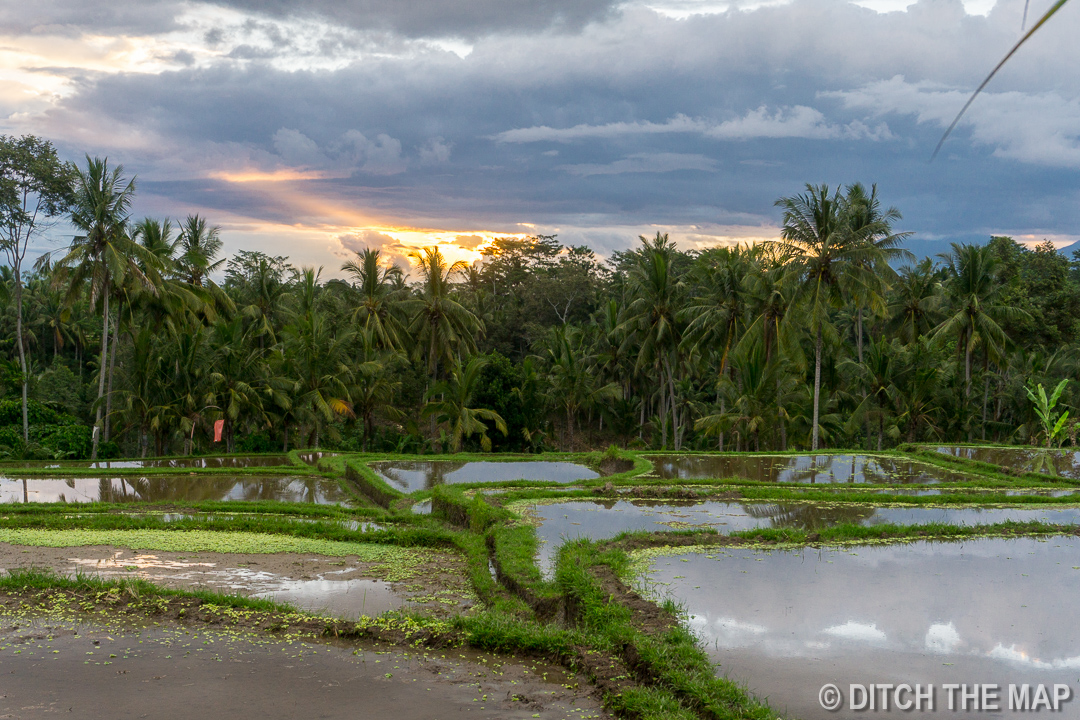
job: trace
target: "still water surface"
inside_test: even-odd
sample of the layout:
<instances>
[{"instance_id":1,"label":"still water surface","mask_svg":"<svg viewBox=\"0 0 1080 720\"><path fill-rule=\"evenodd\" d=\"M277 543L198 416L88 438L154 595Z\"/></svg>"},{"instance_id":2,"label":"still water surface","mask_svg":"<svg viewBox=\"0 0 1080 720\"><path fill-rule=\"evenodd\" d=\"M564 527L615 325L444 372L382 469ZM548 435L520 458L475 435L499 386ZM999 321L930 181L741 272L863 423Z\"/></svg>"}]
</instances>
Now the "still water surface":
<instances>
[{"instance_id":1,"label":"still water surface","mask_svg":"<svg viewBox=\"0 0 1080 720\"><path fill-rule=\"evenodd\" d=\"M1080 662L1080 541L1069 536L1048 539L980 539L961 544L920 542L900 545L793 551L734 549L688 553L655 559L648 575L657 593L671 596L686 606L691 624L719 666L718 672L741 681L776 708L806 720L825 720L838 717L818 706L818 690L827 682L846 688L851 683L935 684L940 708L945 702L942 683L1071 684L1075 695ZM1073 700L1059 717L1077 717L1080 700ZM910 717L911 713L876 711L871 716ZM1005 711L991 717L1019 718L1032 715ZM942 711L930 716L964 715Z\"/></svg>"}]
</instances>

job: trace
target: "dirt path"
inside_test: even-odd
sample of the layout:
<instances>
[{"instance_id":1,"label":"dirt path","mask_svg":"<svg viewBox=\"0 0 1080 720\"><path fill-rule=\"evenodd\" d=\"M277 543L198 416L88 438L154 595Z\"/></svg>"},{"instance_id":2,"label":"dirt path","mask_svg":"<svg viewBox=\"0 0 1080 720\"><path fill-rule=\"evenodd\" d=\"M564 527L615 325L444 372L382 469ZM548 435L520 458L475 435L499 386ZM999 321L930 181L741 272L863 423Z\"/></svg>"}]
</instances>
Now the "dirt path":
<instances>
[{"instance_id":1,"label":"dirt path","mask_svg":"<svg viewBox=\"0 0 1080 720\"><path fill-rule=\"evenodd\" d=\"M583 680L544 663L459 650L404 651L272 640L252 636L178 628L127 629L43 618L29 620L0 613L0 718L37 718L54 714L94 720L137 718L180 720L230 717L291 720L295 718L429 720L459 718L523 720L527 718L608 718Z\"/></svg>"}]
</instances>

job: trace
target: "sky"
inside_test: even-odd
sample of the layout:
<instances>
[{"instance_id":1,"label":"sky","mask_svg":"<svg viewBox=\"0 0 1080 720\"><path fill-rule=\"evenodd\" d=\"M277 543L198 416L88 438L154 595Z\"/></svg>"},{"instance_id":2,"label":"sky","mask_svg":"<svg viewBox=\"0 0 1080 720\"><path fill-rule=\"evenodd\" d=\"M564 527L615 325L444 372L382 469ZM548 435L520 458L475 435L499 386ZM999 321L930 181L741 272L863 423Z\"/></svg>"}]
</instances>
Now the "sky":
<instances>
[{"instance_id":1,"label":"sky","mask_svg":"<svg viewBox=\"0 0 1080 720\"><path fill-rule=\"evenodd\" d=\"M881 198L904 214L896 229L914 232L910 247L921 254L945 251L950 241L983 242L993 233L1066 246L1080 237L1080 2L1067 4L1014 58L976 101L933 163L933 147L974 88L1021 34L1025 0L861 0L544 0L40 0L0 4L0 134L35 134L53 141L64 157L103 156L138 178L135 218L202 215L221 227L227 253L246 248L289 257L294 264L323 266L329 278L355 250L375 246L400 259L413 247L438 243L450 258L472 259L492 237L555 233L564 244L587 244L602 255L635 246L638 236L669 232L684 249L777 238L782 218L776 199L802 192L806 183L877 183ZM59 225L38 250L63 244L71 231ZM1030 0L1029 24L1052 0Z\"/></svg>"}]
</instances>

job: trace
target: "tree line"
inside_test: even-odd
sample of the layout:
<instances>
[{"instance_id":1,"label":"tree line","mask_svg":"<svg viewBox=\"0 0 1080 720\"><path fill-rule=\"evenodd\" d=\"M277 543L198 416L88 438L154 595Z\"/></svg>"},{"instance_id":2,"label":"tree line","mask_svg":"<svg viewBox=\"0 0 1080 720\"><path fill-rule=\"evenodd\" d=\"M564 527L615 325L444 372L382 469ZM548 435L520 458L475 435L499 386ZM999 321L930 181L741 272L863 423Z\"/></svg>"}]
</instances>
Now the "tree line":
<instances>
[{"instance_id":1,"label":"tree line","mask_svg":"<svg viewBox=\"0 0 1080 720\"><path fill-rule=\"evenodd\" d=\"M0 454L18 459L316 448L407 452L580 449L609 445L700 450L881 449L913 441L991 441L1076 445L1076 381L1080 358L1080 252L1070 260L1047 243L1030 250L1003 236L982 245L956 244L939 257L917 259L902 249L901 212L882 203L876 187L807 185L804 192L777 200L784 221L780 241L684 252L662 232L604 260L585 246L562 246L554 236L499 238L481 249L480 261L449 263L437 246L415 250L406 269L390 262L379 248L365 248L341 266L342 279L323 279L323 268L293 267L287 258L246 250L224 258L219 229L197 214L178 221L130 216L137 182L106 159L86 157L80 165L61 161L47 140L0 136L0 393ZM27 264L29 242L61 219L78 230L70 243ZM215 422L221 426L223 447L213 443ZM1052 404L1038 385L1055 387Z\"/></svg>"}]
</instances>

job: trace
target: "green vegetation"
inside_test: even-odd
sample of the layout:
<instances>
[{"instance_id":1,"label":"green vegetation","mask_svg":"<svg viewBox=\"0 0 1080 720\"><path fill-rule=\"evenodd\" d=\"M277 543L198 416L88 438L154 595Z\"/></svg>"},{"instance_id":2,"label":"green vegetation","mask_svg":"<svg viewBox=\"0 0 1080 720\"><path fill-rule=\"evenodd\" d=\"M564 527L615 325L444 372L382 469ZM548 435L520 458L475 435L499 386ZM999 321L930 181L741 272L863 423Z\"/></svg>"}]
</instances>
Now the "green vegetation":
<instances>
[{"instance_id":1,"label":"green vegetation","mask_svg":"<svg viewBox=\"0 0 1080 720\"><path fill-rule=\"evenodd\" d=\"M579 450L609 446L685 450L881 449L919 441L1073 442L1080 390L1075 382L1080 334L1080 265L1045 244L1032 250L1001 236L982 246L958 245L939 259L916 262L901 251L900 212L883 205L876 188L814 186L777 202L785 214L782 241L753 247L683 251L661 233L603 261L586 247L562 247L554 237L500 238L480 247L483 263L449 263L435 247L413 253L414 268L393 267L376 249L363 250L340 268L347 279L326 279L322 268L293 268L286 259L246 250L224 258L217 228L198 215L174 221L129 216L137 186L120 167L92 157L77 166L60 163L50 145L34 138L4 139L0 149L12 157L0 170L0 248L8 251L0 280L0 440L0 456L15 460L271 451L305 447L402 453ZM20 258L33 225L18 226L36 201L45 217L68 217L82 234L28 269ZM1043 407L1029 387L1060 388L1056 409ZM1049 428L1044 413L1059 413Z\"/></svg>"}]
</instances>

